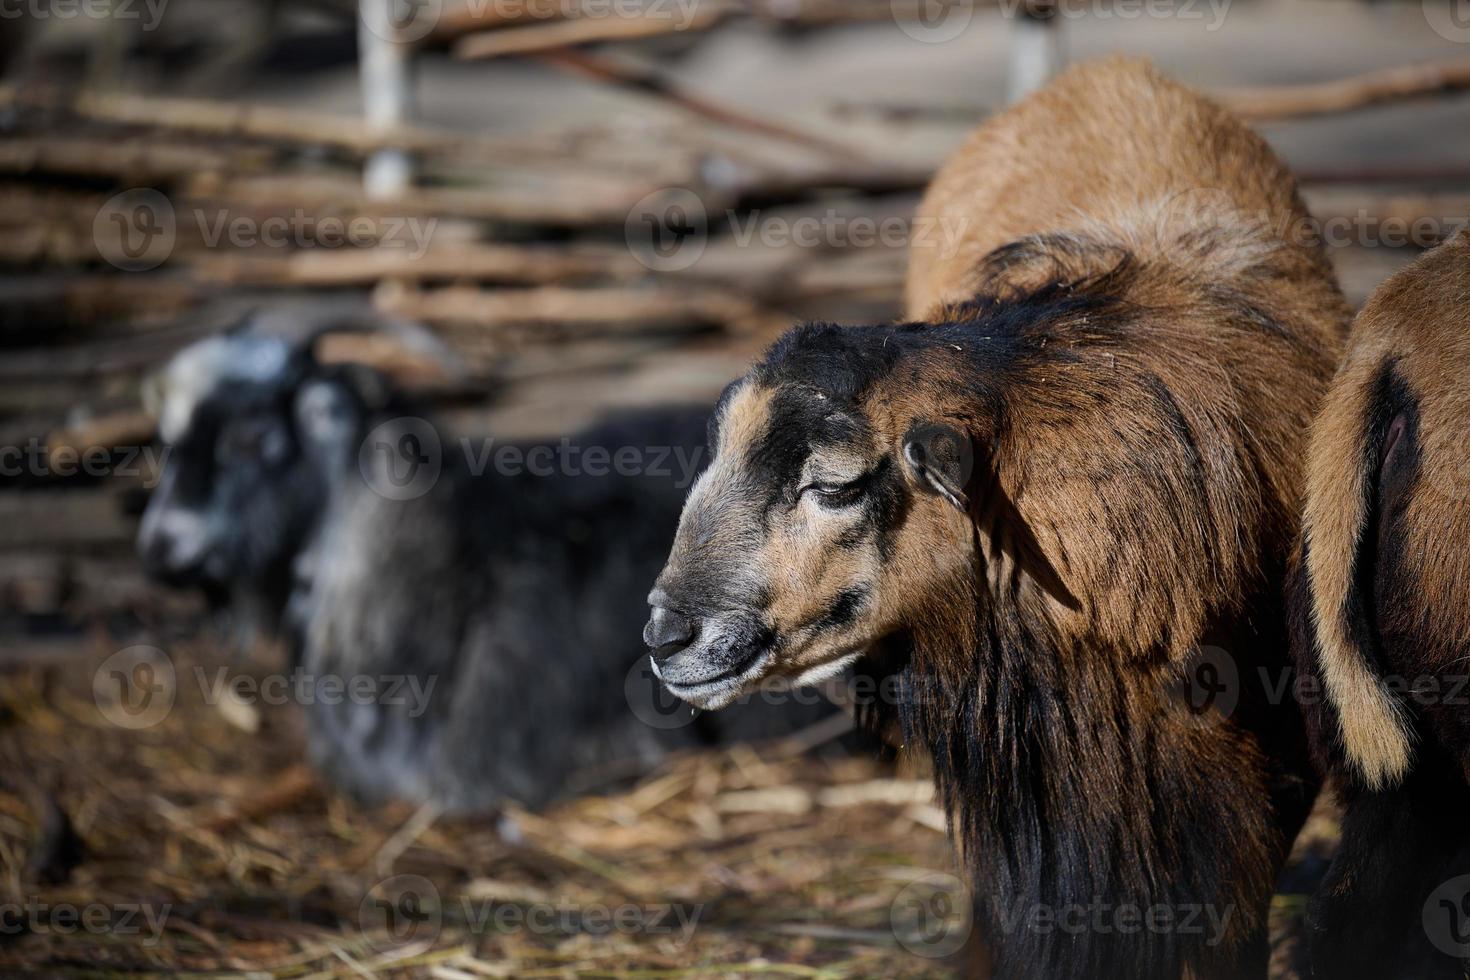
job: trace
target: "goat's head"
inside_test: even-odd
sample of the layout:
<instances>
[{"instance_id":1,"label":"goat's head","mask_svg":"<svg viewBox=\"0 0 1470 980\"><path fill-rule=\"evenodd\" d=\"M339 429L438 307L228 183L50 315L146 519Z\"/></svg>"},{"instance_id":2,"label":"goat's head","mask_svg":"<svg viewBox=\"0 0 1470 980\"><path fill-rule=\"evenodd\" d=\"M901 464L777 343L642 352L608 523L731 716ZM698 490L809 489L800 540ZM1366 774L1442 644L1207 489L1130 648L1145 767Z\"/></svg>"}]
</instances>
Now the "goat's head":
<instances>
[{"instance_id":1,"label":"goat's head","mask_svg":"<svg viewBox=\"0 0 1470 980\"><path fill-rule=\"evenodd\" d=\"M139 555L150 574L173 583L219 588L281 574L313 522L326 497L326 459L339 454L354 432L353 403L346 387L311 380L310 356L278 337L235 335L208 338L185 349L172 360L156 384L161 437L168 448L165 467L143 517L138 538Z\"/></svg>"},{"instance_id":2,"label":"goat's head","mask_svg":"<svg viewBox=\"0 0 1470 980\"><path fill-rule=\"evenodd\" d=\"M950 361L916 340L920 329L805 326L787 334L749 374L728 387L711 422L712 463L688 496L669 560L649 597L653 614L644 631L658 674L674 694L701 707L721 707L771 674L810 682L834 674L872 644L973 593L976 552L970 502L974 472L971 437L978 420L961 415L976 399L943 396L959 383Z\"/></svg>"},{"instance_id":3,"label":"goat's head","mask_svg":"<svg viewBox=\"0 0 1470 980\"><path fill-rule=\"evenodd\" d=\"M314 352L315 342L326 333L380 330L386 325L352 310L292 306L255 314L235 330L201 340L179 352L154 381L148 393L168 450L165 467L142 519L137 551L149 573L166 581L223 593L268 582L289 583L289 562L304 546L326 503L333 481L351 470L365 417L386 399L386 380L356 364L320 364ZM386 324L420 347L428 345L428 335L405 324Z\"/></svg>"}]
</instances>

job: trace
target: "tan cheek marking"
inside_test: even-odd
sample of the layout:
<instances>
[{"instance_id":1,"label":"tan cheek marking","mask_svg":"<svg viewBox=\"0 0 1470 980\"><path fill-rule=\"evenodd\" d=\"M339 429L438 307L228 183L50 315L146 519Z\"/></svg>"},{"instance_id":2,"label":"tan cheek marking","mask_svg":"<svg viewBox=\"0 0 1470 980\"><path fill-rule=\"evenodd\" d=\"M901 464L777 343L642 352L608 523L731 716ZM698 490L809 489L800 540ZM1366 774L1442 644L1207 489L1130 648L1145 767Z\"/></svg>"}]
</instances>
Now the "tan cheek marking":
<instances>
[{"instance_id":1,"label":"tan cheek marking","mask_svg":"<svg viewBox=\"0 0 1470 980\"><path fill-rule=\"evenodd\" d=\"M885 564L881 583L879 616L888 627L912 622L917 614L932 615L938 585L970 576L973 561L969 519L948 504L935 498L917 496L910 510L905 525L897 536L897 544L891 561Z\"/></svg>"},{"instance_id":2,"label":"tan cheek marking","mask_svg":"<svg viewBox=\"0 0 1470 980\"><path fill-rule=\"evenodd\" d=\"M877 579L876 555L873 549L838 549L834 541L845 527L834 522L829 526L797 511L773 533L764 545L758 558L761 567L769 571L768 586L773 597L767 612L771 623L778 631L788 635L823 615L839 593L857 583L872 584Z\"/></svg>"},{"instance_id":3,"label":"tan cheek marking","mask_svg":"<svg viewBox=\"0 0 1470 980\"><path fill-rule=\"evenodd\" d=\"M720 426L718 454L734 459L744 458L769 427L774 389L754 386L748 382L739 389L726 406Z\"/></svg>"}]
</instances>

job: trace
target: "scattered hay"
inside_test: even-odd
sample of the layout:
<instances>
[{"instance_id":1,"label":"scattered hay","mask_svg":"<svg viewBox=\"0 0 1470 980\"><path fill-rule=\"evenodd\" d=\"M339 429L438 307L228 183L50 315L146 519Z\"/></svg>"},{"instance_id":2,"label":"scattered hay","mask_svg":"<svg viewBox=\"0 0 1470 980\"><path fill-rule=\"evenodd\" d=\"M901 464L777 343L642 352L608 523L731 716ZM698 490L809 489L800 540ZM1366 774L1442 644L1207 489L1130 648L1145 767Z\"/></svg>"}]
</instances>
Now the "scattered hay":
<instances>
[{"instance_id":1,"label":"scattered hay","mask_svg":"<svg viewBox=\"0 0 1470 980\"><path fill-rule=\"evenodd\" d=\"M869 759L816 754L782 743L685 756L623 792L571 801L538 814L514 809L466 819L401 805L366 810L332 794L303 765L299 710L292 706L258 706L257 732L249 736L190 684L180 682L172 711L154 726L130 731L104 718L92 694L92 663L72 663L7 671L0 698L0 974L27 970L49 976L228 974L286 978L399 976L465 980L488 977L952 977L963 919L942 920L940 935L913 933L912 905L952 888L952 855L928 781ZM1277 976L1291 976L1302 894L1276 900ZM1331 815L1316 817L1299 852L1317 863L1336 834ZM181 672L200 662L174 656Z\"/></svg>"}]
</instances>

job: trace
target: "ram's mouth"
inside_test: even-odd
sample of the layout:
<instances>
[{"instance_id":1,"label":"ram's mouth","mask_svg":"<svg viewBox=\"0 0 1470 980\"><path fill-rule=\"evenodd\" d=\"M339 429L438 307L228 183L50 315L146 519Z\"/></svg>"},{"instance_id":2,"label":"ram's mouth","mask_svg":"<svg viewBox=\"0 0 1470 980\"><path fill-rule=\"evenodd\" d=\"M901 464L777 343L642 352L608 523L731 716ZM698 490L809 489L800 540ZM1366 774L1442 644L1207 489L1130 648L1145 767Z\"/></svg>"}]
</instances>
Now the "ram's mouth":
<instances>
[{"instance_id":1,"label":"ram's mouth","mask_svg":"<svg viewBox=\"0 0 1470 980\"><path fill-rule=\"evenodd\" d=\"M651 658L654 673L670 693L693 706L707 710L716 710L727 706L756 684L770 672L775 658L776 648L771 642L754 646L735 657L733 663L710 669L708 654L686 649L661 660L656 655Z\"/></svg>"}]
</instances>

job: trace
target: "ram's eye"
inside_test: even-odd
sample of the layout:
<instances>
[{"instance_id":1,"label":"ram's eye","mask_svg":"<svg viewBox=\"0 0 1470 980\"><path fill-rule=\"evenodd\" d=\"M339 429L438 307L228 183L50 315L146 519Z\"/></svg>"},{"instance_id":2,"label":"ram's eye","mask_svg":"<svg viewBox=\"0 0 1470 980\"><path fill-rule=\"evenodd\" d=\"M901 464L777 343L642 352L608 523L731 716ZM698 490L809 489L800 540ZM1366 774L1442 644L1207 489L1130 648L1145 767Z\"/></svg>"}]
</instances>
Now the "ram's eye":
<instances>
[{"instance_id":1,"label":"ram's eye","mask_svg":"<svg viewBox=\"0 0 1470 980\"><path fill-rule=\"evenodd\" d=\"M865 476L844 483L828 482L811 483L802 492L811 494L814 500L824 507L835 509L846 507L856 503L863 495L866 489L867 481Z\"/></svg>"}]
</instances>

